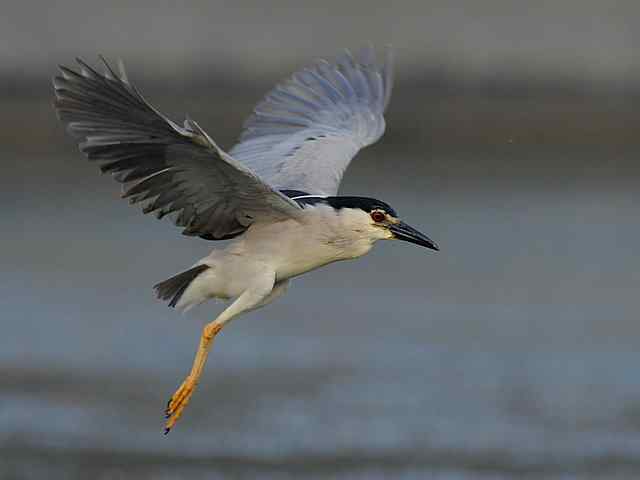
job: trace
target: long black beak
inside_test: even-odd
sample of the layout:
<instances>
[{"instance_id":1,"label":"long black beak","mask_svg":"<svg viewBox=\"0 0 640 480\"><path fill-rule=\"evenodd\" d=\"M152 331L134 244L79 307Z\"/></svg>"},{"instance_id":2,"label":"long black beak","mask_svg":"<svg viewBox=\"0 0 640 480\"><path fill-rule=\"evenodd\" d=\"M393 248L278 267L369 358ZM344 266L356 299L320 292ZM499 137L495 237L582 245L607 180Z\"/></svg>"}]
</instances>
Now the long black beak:
<instances>
[{"instance_id":1,"label":"long black beak","mask_svg":"<svg viewBox=\"0 0 640 480\"><path fill-rule=\"evenodd\" d=\"M437 244L425 235L403 222L401 221L396 224L390 224L389 229L393 234L395 238L429 248L434 250L439 251Z\"/></svg>"}]
</instances>

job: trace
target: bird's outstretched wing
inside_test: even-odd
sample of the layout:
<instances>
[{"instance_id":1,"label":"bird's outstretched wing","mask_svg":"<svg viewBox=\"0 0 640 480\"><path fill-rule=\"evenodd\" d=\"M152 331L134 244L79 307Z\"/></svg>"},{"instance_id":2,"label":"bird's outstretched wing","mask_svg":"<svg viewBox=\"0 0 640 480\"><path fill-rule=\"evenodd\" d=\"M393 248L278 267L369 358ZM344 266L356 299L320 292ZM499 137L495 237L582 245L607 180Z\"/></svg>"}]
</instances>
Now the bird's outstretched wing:
<instances>
[{"instance_id":1,"label":"bird's outstretched wing","mask_svg":"<svg viewBox=\"0 0 640 480\"><path fill-rule=\"evenodd\" d=\"M377 141L385 131L384 112L389 101L392 88L392 50L387 50L384 65L377 66L374 49L370 47L362 50L354 57L347 51L333 64L320 60L313 66L300 71L268 93L246 122L238 144L229 151L232 156L249 167L275 188L300 190L316 194L335 195L344 172L351 160L360 149Z\"/></svg>"},{"instance_id":2,"label":"bird's outstretched wing","mask_svg":"<svg viewBox=\"0 0 640 480\"><path fill-rule=\"evenodd\" d=\"M56 96L55 105L60 119L66 124L69 132L81 140L80 149L88 158L100 162L101 171L112 173L117 180L123 184L123 197L130 199L131 203L143 202L145 213L155 212L159 218L171 213L177 225L184 228L183 234L212 239L230 238L243 232L254 222L294 218L300 210L297 204L273 189L248 168L220 149L206 133L189 117L181 128L149 104L129 81L122 65L117 75L103 58L105 71L102 75L78 58L80 73L61 66L61 74L53 79Z\"/></svg>"}]
</instances>

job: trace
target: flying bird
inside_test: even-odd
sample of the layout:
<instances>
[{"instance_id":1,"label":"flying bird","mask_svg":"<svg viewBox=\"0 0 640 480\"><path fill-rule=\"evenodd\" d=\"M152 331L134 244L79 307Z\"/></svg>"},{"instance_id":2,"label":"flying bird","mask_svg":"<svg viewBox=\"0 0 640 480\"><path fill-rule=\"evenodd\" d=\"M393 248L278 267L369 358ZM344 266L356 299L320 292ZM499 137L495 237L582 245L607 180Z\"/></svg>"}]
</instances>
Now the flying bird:
<instances>
[{"instance_id":1,"label":"flying bird","mask_svg":"<svg viewBox=\"0 0 640 480\"><path fill-rule=\"evenodd\" d=\"M214 338L229 321L241 314L265 306L285 293L292 278L333 262L361 257L379 240L402 240L435 250L439 247L428 237L403 221L390 205L376 198L338 195L339 184L346 168L360 149L377 141L385 131L384 113L389 102L393 80L392 50L387 50L383 63L379 63L371 46L353 55L347 50L332 63L322 60L297 72L271 90L257 106L244 125L238 143L226 152L189 116L181 127L152 106L129 80L121 61L116 72L102 56L103 73L78 58L78 71L60 65L60 74L53 79L57 114L69 133L79 140L79 150L123 185L123 197L160 218L167 216L187 235L213 241L232 240L187 269L153 287L159 298L182 310L214 298L232 301L226 309L204 327L191 371L170 399L166 409L165 435L176 425L198 384Z\"/></svg>"}]
</instances>

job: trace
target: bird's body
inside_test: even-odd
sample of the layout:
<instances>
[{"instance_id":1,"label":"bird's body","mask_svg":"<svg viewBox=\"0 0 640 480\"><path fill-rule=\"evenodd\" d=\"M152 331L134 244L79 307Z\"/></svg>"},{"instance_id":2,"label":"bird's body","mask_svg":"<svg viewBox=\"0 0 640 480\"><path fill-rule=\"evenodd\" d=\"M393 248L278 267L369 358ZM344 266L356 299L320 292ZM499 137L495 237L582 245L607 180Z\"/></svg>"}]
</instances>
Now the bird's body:
<instances>
[{"instance_id":1,"label":"bird's body","mask_svg":"<svg viewBox=\"0 0 640 480\"><path fill-rule=\"evenodd\" d=\"M80 73L61 66L62 75L54 78L57 112L72 134L82 140L79 149L125 186L123 196L133 203L142 203L144 213L155 212L158 217L170 216L186 235L212 240L232 240L223 248L215 249L192 267L155 286L158 296L172 306L185 309L215 297L233 302L213 321L205 326L191 372L168 403L166 433L176 424L199 382L213 338L234 317L267 304L286 292L290 279L333 262L361 257L379 240L400 239L438 250L436 245L427 237L400 220L391 206L375 198L336 195L343 172L359 149L378 140L386 129L383 114L390 97L392 82L390 55L382 67L376 64L372 49L365 49L355 58L347 52L334 64L322 61L293 75L289 80L275 87L263 100L246 123L241 139L227 154L190 118L180 127L149 104L128 79L121 64L119 75L104 61L106 71L102 75L80 60Z\"/></svg>"},{"instance_id":2,"label":"bird's body","mask_svg":"<svg viewBox=\"0 0 640 480\"><path fill-rule=\"evenodd\" d=\"M357 258L368 253L376 241L364 227L368 221L368 215L358 209L346 209L336 210L326 203L306 206L299 220L284 220L273 223L255 223L249 230L222 249L215 249L206 257L195 264L209 266L186 289L175 305L179 308L188 308L212 298L228 299L239 296L247 287L249 280L265 276L272 278L275 284L286 282L290 279L333 262ZM388 231L379 229L380 238L390 238Z\"/></svg>"}]
</instances>

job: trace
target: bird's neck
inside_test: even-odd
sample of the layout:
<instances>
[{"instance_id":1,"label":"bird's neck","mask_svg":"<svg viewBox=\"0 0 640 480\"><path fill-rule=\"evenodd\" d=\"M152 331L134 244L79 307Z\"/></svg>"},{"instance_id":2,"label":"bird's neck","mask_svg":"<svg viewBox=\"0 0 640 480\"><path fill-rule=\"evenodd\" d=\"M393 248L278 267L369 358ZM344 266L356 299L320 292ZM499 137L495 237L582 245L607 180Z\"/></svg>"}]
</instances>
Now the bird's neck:
<instances>
[{"instance_id":1,"label":"bird's neck","mask_svg":"<svg viewBox=\"0 0 640 480\"><path fill-rule=\"evenodd\" d=\"M356 258L364 255L370 251L376 239L372 238L369 231L361 223L361 213L345 209L337 211L332 209L319 209L318 213L321 219L313 222L311 228L313 235L317 237L319 243L325 245L331 249L338 260Z\"/></svg>"}]
</instances>

